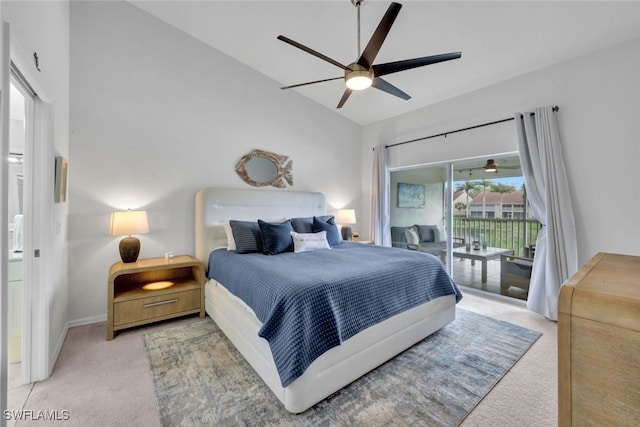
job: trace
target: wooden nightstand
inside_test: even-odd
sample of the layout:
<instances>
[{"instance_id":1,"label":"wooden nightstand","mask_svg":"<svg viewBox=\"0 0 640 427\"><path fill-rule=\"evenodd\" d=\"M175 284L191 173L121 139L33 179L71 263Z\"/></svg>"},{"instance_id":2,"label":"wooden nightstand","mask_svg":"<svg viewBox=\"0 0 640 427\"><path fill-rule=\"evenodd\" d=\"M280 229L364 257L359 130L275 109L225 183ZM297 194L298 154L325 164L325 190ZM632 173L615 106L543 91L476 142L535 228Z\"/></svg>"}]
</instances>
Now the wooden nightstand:
<instances>
[{"instance_id":1,"label":"wooden nightstand","mask_svg":"<svg viewBox=\"0 0 640 427\"><path fill-rule=\"evenodd\" d=\"M107 340L112 340L116 331L171 318L197 313L203 318L205 314L204 303L204 265L192 256L175 256L171 263L163 258L140 259L133 263L118 262L112 265L109 271L108 288L108 307Z\"/></svg>"}]
</instances>

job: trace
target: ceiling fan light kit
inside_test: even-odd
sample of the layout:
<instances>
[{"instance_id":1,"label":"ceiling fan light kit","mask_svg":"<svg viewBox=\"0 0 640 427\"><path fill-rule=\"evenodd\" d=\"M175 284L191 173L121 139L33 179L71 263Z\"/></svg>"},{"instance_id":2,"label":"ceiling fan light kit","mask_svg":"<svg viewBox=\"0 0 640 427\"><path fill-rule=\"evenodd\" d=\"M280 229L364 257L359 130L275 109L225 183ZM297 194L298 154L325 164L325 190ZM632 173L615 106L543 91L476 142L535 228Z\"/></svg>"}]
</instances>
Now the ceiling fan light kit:
<instances>
[{"instance_id":1,"label":"ceiling fan light kit","mask_svg":"<svg viewBox=\"0 0 640 427\"><path fill-rule=\"evenodd\" d=\"M352 92L362 90L372 86L377 89L405 100L411 99L409 95L382 78L381 76L428 65L460 58L462 52L455 52L373 65L373 63L402 6L401 4L392 2L370 39L362 54L360 54L360 7L366 0L349 0L357 9L357 33L358 37L357 48L359 59L347 66L312 49L284 36L278 35L278 39L334 65L344 70L344 77L337 77L296 84L283 87L280 89L287 89L344 78L346 89L336 108L341 108L347 100Z\"/></svg>"},{"instance_id":2,"label":"ceiling fan light kit","mask_svg":"<svg viewBox=\"0 0 640 427\"><path fill-rule=\"evenodd\" d=\"M493 159L489 159L486 164L485 167L485 172L491 173L492 172L497 173L497 168L498 168L497 164Z\"/></svg>"},{"instance_id":3,"label":"ceiling fan light kit","mask_svg":"<svg viewBox=\"0 0 640 427\"><path fill-rule=\"evenodd\" d=\"M349 65L345 71L345 83L348 88L356 91L365 89L371 86L373 82L374 76L372 71L355 63Z\"/></svg>"}]
</instances>

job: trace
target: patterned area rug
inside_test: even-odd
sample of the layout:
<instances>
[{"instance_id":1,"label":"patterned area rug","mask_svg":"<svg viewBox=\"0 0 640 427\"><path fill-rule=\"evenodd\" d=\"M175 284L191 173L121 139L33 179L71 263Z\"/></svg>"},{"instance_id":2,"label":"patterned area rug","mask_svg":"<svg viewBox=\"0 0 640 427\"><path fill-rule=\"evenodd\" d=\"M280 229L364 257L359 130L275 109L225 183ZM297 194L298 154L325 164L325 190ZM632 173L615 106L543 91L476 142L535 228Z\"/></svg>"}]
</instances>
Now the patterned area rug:
<instances>
[{"instance_id":1,"label":"patterned area rug","mask_svg":"<svg viewBox=\"0 0 640 427\"><path fill-rule=\"evenodd\" d=\"M301 414L289 414L210 318L201 322L145 335L145 345L151 368L162 426L239 425L255 426L308 425L360 425L457 426L535 342L541 333L457 308L456 320L373 371Z\"/></svg>"}]
</instances>

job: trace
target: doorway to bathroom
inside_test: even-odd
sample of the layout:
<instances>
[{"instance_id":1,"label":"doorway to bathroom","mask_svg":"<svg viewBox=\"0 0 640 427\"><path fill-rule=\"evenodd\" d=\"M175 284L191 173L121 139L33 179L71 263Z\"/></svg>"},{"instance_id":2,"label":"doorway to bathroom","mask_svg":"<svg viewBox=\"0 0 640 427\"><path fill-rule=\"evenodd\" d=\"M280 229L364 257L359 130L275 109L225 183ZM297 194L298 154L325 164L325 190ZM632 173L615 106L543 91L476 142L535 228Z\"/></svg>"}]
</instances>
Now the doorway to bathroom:
<instances>
[{"instance_id":1,"label":"doorway to bathroom","mask_svg":"<svg viewBox=\"0 0 640 427\"><path fill-rule=\"evenodd\" d=\"M28 274L25 274L25 233L29 234L29 225L33 221L29 214L31 208L30 202L31 175L33 142L34 99L32 91L17 70L13 70L10 78L9 133L8 226L8 257L7 352L9 392L13 385L18 386L25 382L25 356L28 356L28 349L25 345L25 327L28 327L30 316L28 300Z\"/></svg>"}]
</instances>

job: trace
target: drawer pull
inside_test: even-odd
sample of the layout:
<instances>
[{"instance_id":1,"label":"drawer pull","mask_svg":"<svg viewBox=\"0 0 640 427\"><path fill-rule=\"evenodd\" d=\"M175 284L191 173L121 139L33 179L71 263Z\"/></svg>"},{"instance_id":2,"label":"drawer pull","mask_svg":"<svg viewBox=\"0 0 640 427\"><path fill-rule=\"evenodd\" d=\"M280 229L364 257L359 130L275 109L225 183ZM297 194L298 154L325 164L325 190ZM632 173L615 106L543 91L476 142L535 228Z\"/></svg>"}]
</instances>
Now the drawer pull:
<instances>
[{"instance_id":1,"label":"drawer pull","mask_svg":"<svg viewBox=\"0 0 640 427\"><path fill-rule=\"evenodd\" d=\"M173 303L178 302L178 299L176 298L174 299L163 301L152 303L144 304L143 308L148 308L150 307L162 305L169 304Z\"/></svg>"}]
</instances>

